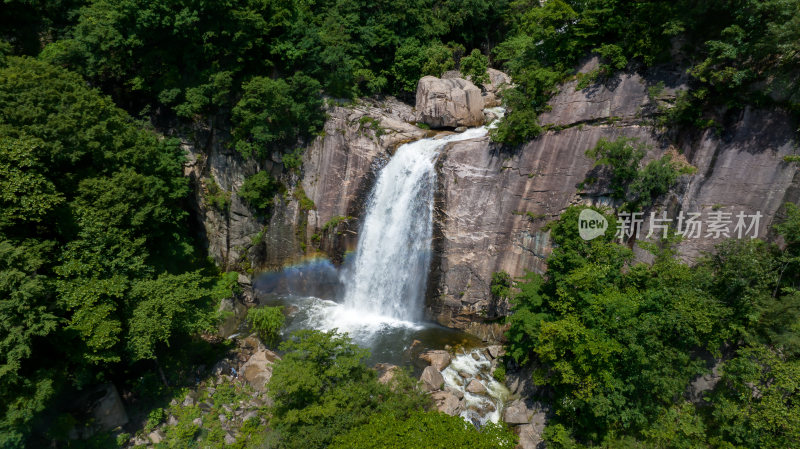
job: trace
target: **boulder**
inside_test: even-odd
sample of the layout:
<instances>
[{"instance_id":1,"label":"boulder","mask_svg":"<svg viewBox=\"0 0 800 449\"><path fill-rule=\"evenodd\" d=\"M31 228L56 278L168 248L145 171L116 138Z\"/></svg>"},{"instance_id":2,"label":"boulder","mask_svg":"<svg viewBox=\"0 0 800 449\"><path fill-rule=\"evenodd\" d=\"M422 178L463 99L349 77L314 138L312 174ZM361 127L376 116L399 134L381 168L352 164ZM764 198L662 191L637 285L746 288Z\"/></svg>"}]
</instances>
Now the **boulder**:
<instances>
[{"instance_id":1,"label":"boulder","mask_svg":"<svg viewBox=\"0 0 800 449\"><path fill-rule=\"evenodd\" d=\"M471 82L460 78L448 79L441 79L431 76L426 76L419 80L416 96L416 120L425 123L434 128L467 126L468 127L481 126L484 122L484 117L482 112L484 105L481 90Z\"/></svg>"},{"instance_id":2,"label":"boulder","mask_svg":"<svg viewBox=\"0 0 800 449\"><path fill-rule=\"evenodd\" d=\"M438 410L449 415L454 416L460 413L462 409L460 400L450 391L436 391L431 394L431 397L434 401Z\"/></svg>"},{"instance_id":3,"label":"boulder","mask_svg":"<svg viewBox=\"0 0 800 449\"><path fill-rule=\"evenodd\" d=\"M542 437L543 425L541 428L532 424L527 424L518 427L515 429L519 437L517 449L539 449L543 441Z\"/></svg>"},{"instance_id":4,"label":"boulder","mask_svg":"<svg viewBox=\"0 0 800 449\"><path fill-rule=\"evenodd\" d=\"M110 430L128 423L128 417L122 401L116 388L113 384L105 384L97 389L96 393L89 396L93 398L98 397L91 405L91 412L95 424L102 430Z\"/></svg>"},{"instance_id":5,"label":"boulder","mask_svg":"<svg viewBox=\"0 0 800 449\"><path fill-rule=\"evenodd\" d=\"M503 414L503 421L511 425L517 425L528 424L533 414L528 408L522 400L516 400L506 407Z\"/></svg>"},{"instance_id":6,"label":"boulder","mask_svg":"<svg viewBox=\"0 0 800 449\"><path fill-rule=\"evenodd\" d=\"M224 437L224 441L226 445L231 445L235 443L236 442L236 438L232 435L230 433L226 433Z\"/></svg>"},{"instance_id":7,"label":"boulder","mask_svg":"<svg viewBox=\"0 0 800 449\"><path fill-rule=\"evenodd\" d=\"M481 394L483 395L488 393L484 385L476 379L474 379L466 386L466 391L475 394Z\"/></svg>"},{"instance_id":8,"label":"boulder","mask_svg":"<svg viewBox=\"0 0 800 449\"><path fill-rule=\"evenodd\" d=\"M389 384L394 378L397 372L400 368L395 365L382 363L378 363L375 367L378 373L378 381L382 384Z\"/></svg>"},{"instance_id":9,"label":"boulder","mask_svg":"<svg viewBox=\"0 0 800 449\"><path fill-rule=\"evenodd\" d=\"M495 359L498 358L504 354L503 346L499 345L492 345L487 347L487 350L490 356Z\"/></svg>"},{"instance_id":10,"label":"boulder","mask_svg":"<svg viewBox=\"0 0 800 449\"><path fill-rule=\"evenodd\" d=\"M158 444L163 441L166 437L166 435L164 431L160 429L157 429L148 434L148 436L149 440L154 444Z\"/></svg>"},{"instance_id":11,"label":"boulder","mask_svg":"<svg viewBox=\"0 0 800 449\"><path fill-rule=\"evenodd\" d=\"M440 372L433 367L428 365L423 371L421 375L420 379L423 383L423 388L428 391L433 391L441 389L444 383L444 379Z\"/></svg>"},{"instance_id":12,"label":"boulder","mask_svg":"<svg viewBox=\"0 0 800 449\"><path fill-rule=\"evenodd\" d=\"M268 382L272 375L272 364L279 359L278 355L271 351L266 349L260 349L253 354L241 368L240 374L245 380L249 384L258 391L265 391Z\"/></svg>"},{"instance_id":13,"label":"boulder","mask_svg":"<svg viewBox=\"0 0 800 449\"><path fill-rule=\"evenodd\" d=\"M432 366L439 371L443 370L450 364L451 360L451 355L447 351L441 350L432 350L424 353L420 355L420 358L428 362Z\"/></svg>"},{"instance_id":14,"label":"boulder","mask_svg":"<svg viewBox=\"0 0 800 449\"><path fill-rule=\"evenodd\" d=\"M464 395L464 393L460 390L455 388L449 387L448 387L444 390L449 392L459 399L463 399Z\"/></svg>"},{"instance_id":15,"label":"boulder","mask_svg":"<svg viewBox=\"0 0 800 449\"><path fill-rule=\"evenodd\" d=\"M484 90L483 94L484 107L487 108L501 106L500 91L511 84L511 78L506 74L498 70L489 68L487 72L489 76L489 83L483 85Z\"/></svg>"}]
</instances>

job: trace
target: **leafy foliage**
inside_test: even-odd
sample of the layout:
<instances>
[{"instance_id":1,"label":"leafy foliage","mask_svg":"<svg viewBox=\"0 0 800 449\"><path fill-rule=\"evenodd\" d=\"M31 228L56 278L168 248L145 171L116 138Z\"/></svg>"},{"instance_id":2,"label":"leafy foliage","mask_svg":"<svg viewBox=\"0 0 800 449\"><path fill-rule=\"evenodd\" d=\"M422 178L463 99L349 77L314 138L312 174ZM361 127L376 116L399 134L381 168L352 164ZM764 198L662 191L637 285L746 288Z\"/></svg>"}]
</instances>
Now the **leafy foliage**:
<instances>
[{"instance_id":1,"label":"leafy foliage","mask_svg":"<svg viewBox=\"0 0 800 449\"><path fill-rule=\"evenodd\" d=\"M0 428L4 447L21 447L32 420L59 389L96 381L120 365L127 366L141 360L156 360L176 337L212 328L215 273L206 269L187 231L184 201L190 190L182 172L183 155L176 142L146 131L76 74L30 58L8 57L0 71L0 169L3 173L0 220L0 316L2 323L0 370Z\"/></svg>"},{"instance_id":2,"label":"leafy foliage","mask_svg":"<svg viewBox=\"0 0 800 449\"><path fill-rule=\"evenodd\" d=\"M490 423L479 430L459 416L450 416L440 412L427 412L419 411L410 414L407 419L399 420L394 414L386 413L375 416L366 424L336 438L330 448L335 449L377 449L390 447L412 449L444 448L467 449L510 449L516 447L516 436L499 425Z\"/></svg>"},{"instance_id":3,"label":"leafy foliage","mask_svg":"<svg viewBox=\"0 0 800 449\"><path fill-rule=\"evenodd\" d=\"M716 253L691 268L676 259L667 243L663 248L649 247L656 259L652 265L632 264L632 252L612 240L613 228L598 238L587 242L577 236L579 207L569 208L549 229L556 247L548 260L547 277L532 274L515 283L514 306L508 333L508 355L521 364L534 363L533 381L550 389L557 417L545 434L553 447L582 447L582 443L607 447L787 447L798 443L798 423L793 421L797 386L793 379L796 361L799 302L793 288L798 279L780 264L797 250L790 244L784 252L760 241L730 241L719 246ZM734 346L735 355L722 365L723 379L718 388L706 396L711 412L681 399L691 380L708 369L702 353L718 355L725 345ZM790 205L789 219L775 228L793 242L800 214ZM675 434L683 436L677 444Z\"/></svg>"},{"instance_id":4,"label":"leafy foliage","mask_svg":"<svg viewBox=\"0 0 800 449\"><path fill-rule=\"evenodd\" d=\"M367 424L372 417L389 414L399 419L406 417L414 411L429 406L429 399L417 389L409 376L400 372L390 384L385 385L378 382L376 372L363 364L368 352L352 343L348 337L335 331L325 332L304 330L296 332L281 344L281 350L286 352L283 358L275 364L269 387L269 394L275 401L271 423L280 434L279 448L318 448L327 447L337 435L343 435L351 429Z\"/></svg>"},{"instance_id":5,"label":"leafy foliage","mask_svg":"<svg viewBox=\"0 0 800 449\"><path fill-rule=\"evenodd\" d=\"M262 213L269 210L273 202L274 196L277 190L278 184L270 175L267 171L260 171L246 178L242 186L237 193L244 201L256 210Z\"/></svg>"},{"instance_id":6,"label":"leafy foliage","mask_svg":"<svg viewBox=\"0 0 800 449\"><path fill-rule=\"evenodd\" d=\"M462 75L466 76L479 87L489 82L489 77L487 72L488 64L488 58L481 53L478 49L473 49L469 55L461 59L460 64L460 70Z\"/></svg>"},{"instance_id":7,"label":"leafy foliage","mask_svg":"<svg viewBox=\"0 0 800 449\"><path fill-rule=\"evenodd\" d=\"M320 84L315 80L299 73L288 80L254 77L242 86L242 97L232 110L233 132L236 149L245 157L255 156L265 157L274 145L287 144L291 145L302 135L312 134L322 127L324 119L321 110L322 101L319 96Z\"/></svg>"},{"instance_id":8,"label":"leafy foliage","mask_svg":"<svg viewBox=\"0 0 800 449\"><path fill-rule=\"evenodd\" d=\"M681 174L694 173L694 168L674 161L671 155L667 154L658 159L652 161L640 169L640 163L646 152L647 146L635 139L622 137L612 141L601 139L595 147L586 152L587 156L596 159L595 166L607 166L611 171L610 180L611 198L627 200L624 208L634 210L643 206L648 206L660 196L668 192Z\"/></svg>"},{"instance_id":9,"label":"leafy foliage","mask_svg":"<svg viewBox=\"0 0 800 449\"><path fill-rule=\"evenodd\" d=\"M321 92L333 97L351 99L358 95L386 93L407 95L415 90L420 75L439 74L454 67L466 47L475 48L502 40L501 22L507 1L415 0L343 1L337 0L289 1L226 0L222 2L179 0L167 4L150 0L93 0L78 5L67 3L61 7L73 23L62 23L56 34L61 38L46 45L40 56L48 62L69 67L113 95L131 111L165 110L186 119L198 121L208 117L231 118L234 124L234 146L246 156L260 156L294 147L297 139L311 137L321 128ZM18 30L0 26L0 34L19 35ZM15 11L22 9L13 1Z\"/></svg>"},{"instance_id":10,"label":"leafy foliage","mask_svg":"<svg viewBox=\"0 0 800 449\"><path fill-rule=\"evenodd\" d=\"M285 317L283 313L283 307L256 307L248 310L247 316L247 320L255 330L261 340L268 345L275 345L279 338L280 334L285 322Z\"/></svg>"}]
</instances>

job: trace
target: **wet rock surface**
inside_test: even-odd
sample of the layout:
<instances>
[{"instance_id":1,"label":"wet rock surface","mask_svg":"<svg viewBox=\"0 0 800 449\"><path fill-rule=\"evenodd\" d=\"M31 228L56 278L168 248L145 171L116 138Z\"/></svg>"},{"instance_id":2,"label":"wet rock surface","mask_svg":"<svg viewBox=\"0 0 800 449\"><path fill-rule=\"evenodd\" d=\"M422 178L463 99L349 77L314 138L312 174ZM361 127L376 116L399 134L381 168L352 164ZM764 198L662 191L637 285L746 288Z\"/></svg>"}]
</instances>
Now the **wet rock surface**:
<instances>
[{"instance_id":1,"label":"wet rock surface","mask_svg":"<svg viewBox=\"0 0 800 449\"><path fill-rule=\"evenodd\" d=\"M443 350L431 350L433 351L428 351L420 355L420 359L428 362L434 368L438 371L441 371L447 367L450 363L451 359L451 355L447 351Z\"/></svg>"},{"instance_id":2,"label":"wet rock surface","mask_svg":"<svg viewBox=\"0 0 800 449\"><path fill-rule=\"evenodd\" d=\"M435 391L441 389L444 384L444 379L441 373L432 366L427 366L423 371L420 378L424 389L428 391Z\"/></svg>"}]
</instances>

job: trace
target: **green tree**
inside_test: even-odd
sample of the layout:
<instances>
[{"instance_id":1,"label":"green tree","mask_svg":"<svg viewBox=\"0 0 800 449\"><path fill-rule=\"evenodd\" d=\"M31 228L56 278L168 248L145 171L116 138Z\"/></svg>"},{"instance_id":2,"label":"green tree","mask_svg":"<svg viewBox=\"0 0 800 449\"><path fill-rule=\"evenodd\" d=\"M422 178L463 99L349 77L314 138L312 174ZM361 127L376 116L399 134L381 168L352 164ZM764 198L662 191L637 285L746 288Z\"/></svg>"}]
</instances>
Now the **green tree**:
<instances>
[{"instance_id":1,"label":"green tree","mask_svg":"<svg viewBox=\"0 0 800 449\"><path fill-rule=\"evenodd\" d=\"M375 416L367 423L335 438L331 449L376 449L387 448L424 449L444 448L463 449L510 449L516 447L516 436L501 425L490 423L479 430L459 416L450 416L437 411L429 412L418 411L412 413L404 420L391 413L384 413Z\"/></svg>"},{"instance_id":2,"label":"green tree","mask_svg":"<svg viewBox=\"0 0 800 449\"><path fill-rule=\"evenodd\" d=\"M800 441L800 407L797 402L800 392L800 363L796 359L788 360L766 347L761 345L743 348L739 351L736 358L725 363L723 370L724 374L719 386L711 396L712 412L711 426L712 434L720 439L738 447L759 448L782 448L796 446Z\"/></svg>"},{"instance_id":3,"label":"green tree","mask_svg":"<svg viewBox=\"0 0 800 449\"><path fill-rule=\"evenodd\" d=\"M36 414L44 410L53 393L53 383L47 370L36 370L37 347L58 328L59 318L54 314L51 306L52 300L46 277L38 273L52 249L51 245L34 243L20 244L6 240L0 240L0 405L0 446L11 448L24 448L25 437Z\"/></svg>"},{"instance_id":4,"label":"green tree","mask_svg":"<svg viewBox=\"0 0 800 449\"><path fill-rule=\"evenodd\" d=\"M263 213L269 210L272 204L279 184L273 179L267 171L260 171L246 178L242 186L237 193L243 200L257 211Z\"/></svg>"},{"instance_id":5,"label":"green tree","mask_svg":"<svg viewBox=\"0 0 800 449\"><path fill-rule=\"evenodd\" d=\"M210 290L217 278L199 255L186 225L188 182L182 172L184 156L176 140L162 138L144 129L76 74L31 58L8 57L0 69L0 163L1 207L0 218L0 313L2 321L0 372L0 422L4 447L23 445L32 421L60 391L100 381L142 359L158 359L175 339L210 328L218 293Z\"/></svg>"},{"instance_id":6,"label":"green tree","mask_svg":"<svg viewBox=\"0 0 800 449\"><path fill-rule=\"evenodd\" d=\"M469 55L461 59L460 64L460 70L462 74L467 77L473 82L480 87L489 82L489 77L487 72L488 64L488 58L477 49L473 49Z\"/></svg>"},{"instance_id":7,"label":"green tree","mask_svg":"<svg viewBox=\"0 0 800 449\"><path fill-rule=\"evenodd\" d=\"M255 156L264 157L281 144L293 145L299 137L308 135L320 129L323 123L323 117L320 110L322 102L319 96L320 84L303 74L295 74L288 82L282 79L274 79L262 77L255 77L243 85L242 97L232 110L233 132L236 149L245 157Z\"/></svg>"},{"instance_id":8,"label":"green tree","mask_svg":"<svg viewBox=\"0 0 800 449\"><path fill-rule=\"evenodd\" d=\"M430 399L417 389L414 382L407 374L399 372L392 383L385 385L378 382L376 372L363 363L369 352L352 343L348 337L335 331L326 332L303 330L293 334L279 346L286 354L275 365L268 392L275 402L271 423L280 434L280 448L320 448L329 446L333 439L353 428L365 424L374 416L386 412L402 418L413 411L430 406Z\"/></svg>"}]
</instances>

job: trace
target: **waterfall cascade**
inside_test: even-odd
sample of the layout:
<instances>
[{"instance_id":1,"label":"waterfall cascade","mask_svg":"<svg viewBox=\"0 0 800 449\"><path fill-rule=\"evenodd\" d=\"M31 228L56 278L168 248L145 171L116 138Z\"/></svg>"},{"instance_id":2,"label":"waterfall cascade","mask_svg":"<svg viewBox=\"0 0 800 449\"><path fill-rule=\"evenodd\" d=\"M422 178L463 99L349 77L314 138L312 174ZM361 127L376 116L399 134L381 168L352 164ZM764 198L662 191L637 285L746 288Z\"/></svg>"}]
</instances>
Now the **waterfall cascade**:
<instances>
[{"instance_id":1,"label":"waterfall cascade","mask_svg":"<svg viewBox=\"0 0 800 449\"><path fill-rule=\"evenodd\" d=\"M463 334L423 322L424 298L431 258L434 192L436 187L435 163L441 151L448 143L484 137L491 125L441 137L427 138L402 145L379 174L367 203L356 251L348 260L347 268L338 272L339 283L344 289L340 302L313 296L288 294L291 303L290 322L285 332L306 328L346 331L355 343L370 349L373 361L407 364L412 340L428 348L466 345L474 347ZM461 394L460 416L479 426L491 421L497 423L509 391L491 376L493 364L481 350L472 350L468 353L463 350L442 373L447 389ZM265 284L303 286L298 291L314 294L305 284L312 278L331 289L331 271L336 269L329 262L307 265L296 273L283 273L275 279L262 279ZM485 391L472 393L466 389L470 382L480 383ZM502 116L502 108L490 110L496 116Z\"/></svg>"},{"instance_id":2,"label":"waterfall cascade","mask_svg":"<svg viewBox=\"0 0 800 449\"><path fill-rule=\"evenodd\" d=\"M351 278L347 284L344 302L345 308L362 313L413 322L421 318L426 284L430 263L433 216L433 197L436 180L434 165L440 150L449 143L483 136L488 132L485 126L440 138L427 138L402 145L380 173L368 203L365 218L359 237Z\"/></svg>"}]
</instances>

